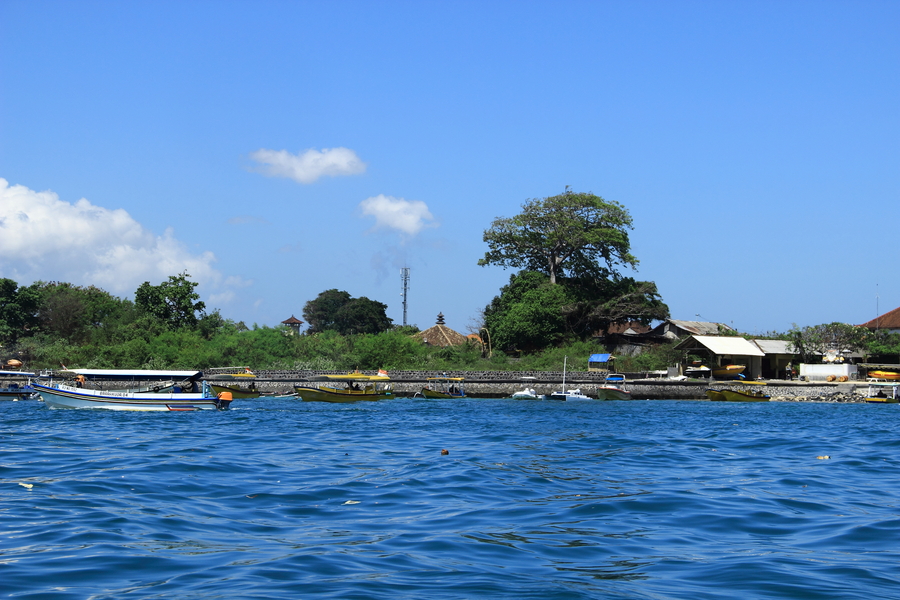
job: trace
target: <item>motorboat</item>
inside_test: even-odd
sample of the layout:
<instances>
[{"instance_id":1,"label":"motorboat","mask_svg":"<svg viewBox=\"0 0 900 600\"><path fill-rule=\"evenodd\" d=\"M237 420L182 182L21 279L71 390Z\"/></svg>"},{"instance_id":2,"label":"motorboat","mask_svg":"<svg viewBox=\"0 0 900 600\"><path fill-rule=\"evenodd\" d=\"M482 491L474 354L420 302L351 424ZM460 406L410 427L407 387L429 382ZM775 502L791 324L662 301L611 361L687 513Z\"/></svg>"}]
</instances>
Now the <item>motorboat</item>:
<instances>
[{"instance_id":1,"label":"motorboat","mask_svg":"<svg viewBox=\"0 0 900 600\"><path fill-rule=\"evenodd\" d=\"M295 386L294 390L303 401L316 401L321 402L344 403L390 399L394 397L390 377L383 375L368 375L356 372L346 374L314 376L308 379L311 383L322 382L322 384L314 386L310 385Z\"/></svg>"},{"instance_id":2,"label":"motorboat","mask_svg":"<svg viewBox=\"0 0 900 600\"><path fill-rule=\"evenodd\" d=\"M632 400L631 392L626 389L625 384L625 379L624 375L618 374L608 374L605 379L605 383L597 387L597 400Z\"/></svg>"},{"instance_id":3,"label":"motorboat","mask_svg":"<svg viewBox=\"0 0 900 600\"><path fill-rule=\"evenodd\" d=\"M870 382L868 390L864 402L876 404L896 404L900 403L900 383Z\"/></svg>"},{"instance_id":4,"label":"motorboat","mask_svg":"<svg viewBox=\"0 0 900 600\"><path fill-rule=\"evenodd\" d=\"M531 388L526 387L522 390L514 393L510 396L514 399L538 399L543 396L537 394L535 390Z\"/></svg>"},{"instance_id":5,"label":"motorboat","mask_svg":"<svg viewBox=\"0 0 900 600\"><path fill-rule=\"evenodd\" d=\"M59 373L42 373L39 381L32 382L32 386L50 408L95 408L113 410L148 411L172 411L223 410L229 408L233 398L228 393L216 394L206 384L198 381L202 375L201 371L92 369L91 369L67 369ZM54 377L60 377L62 381L54 381Z\"/></svg>"},{"instance_id":6,"label":"motorboat","mask_svg":"<svg viewBox=\"0 0 900 600\"><path fill-rule=\"evenodd\" d=\"M420 392L423 397L433 399L442 399L467 398L464 388L464 378L460 377L433 377L426 379L426 384Z\"/></svg>"}]
</instances>

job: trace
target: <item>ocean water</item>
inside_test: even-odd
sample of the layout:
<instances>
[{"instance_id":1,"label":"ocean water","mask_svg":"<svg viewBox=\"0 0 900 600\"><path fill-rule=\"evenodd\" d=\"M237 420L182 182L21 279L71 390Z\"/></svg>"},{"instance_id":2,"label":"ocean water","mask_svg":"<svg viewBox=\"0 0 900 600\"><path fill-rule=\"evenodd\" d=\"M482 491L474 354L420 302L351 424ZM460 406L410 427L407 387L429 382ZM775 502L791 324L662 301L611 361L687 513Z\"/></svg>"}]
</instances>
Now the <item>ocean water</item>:
<instances>
[{"instance_id":1,"label":"ocean water","mask_svg":"<svg viewBox=\"0 0 900 600\"><path fill-rule=\"evenodd\" d=\"M206 598L415 598L654 599L755 598L853 599L900 598L900 406L768 403L739 404L685 401L575 402L404 399L351 405L305 403L292 399L236 400L231 411L163 414L51 409L36 401L0 402L0 596L7 598Z\"/></svg>"}]
</instances>

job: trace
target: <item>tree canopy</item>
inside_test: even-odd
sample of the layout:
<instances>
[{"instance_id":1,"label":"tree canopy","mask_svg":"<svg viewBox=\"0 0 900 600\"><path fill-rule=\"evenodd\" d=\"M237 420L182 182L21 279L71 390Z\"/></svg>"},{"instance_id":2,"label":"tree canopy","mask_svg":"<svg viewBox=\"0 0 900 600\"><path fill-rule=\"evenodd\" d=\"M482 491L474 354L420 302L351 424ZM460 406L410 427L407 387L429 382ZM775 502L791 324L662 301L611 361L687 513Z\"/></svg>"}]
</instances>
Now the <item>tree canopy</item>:
<instances>
[{"instance_id":1,"label":"tree canopy","mask_svg":"<svg viewBox=\"0 0 900 600\"><path fill-rule=\"evenodd\" d=\"M195 327L205 315L205 303L199 300L200 296L194 291L198 283L189 280L190 275L185 272L175 276L169 276L168 280L156 286L144 281L135 292L135 304L142 311L166 323L170 329L177 329L185 327Z\"/></svg>"},{"instance_id":2,"label":"tree canopy","mask_svg":"<svg viewBox=\"0 0 900 600\"><path fill-rule=\"evenodd\" d=\"M561 276L600 278L604 279L618 277L618 267L636 267L639 261L631 254L628 230L632 229L632 219L626 208L615 201L608 201L591 193L576 193L567 188L563 194L541 199L529 199L523 206L520 214L510 218L497 217L482 238L490 247L478 264L520 268L547 274L551 285L556 284Z\"/></svg>"},{"instance_id":3,"label":"tree canopy","mask_svg":"<svg viewBox=\"0 0 900 600\"><path fill-rule=\"evenodd\" d=\"M316 299L306 302L302 314L310 327L308 333L320 333L326 331L336 331L342 335L355 334L373 334L383 332L391 328L392 319L386 316L387 305L364 297L354 298L347 292L331 288L319 294Z\"/></svg>"}]
</instances>

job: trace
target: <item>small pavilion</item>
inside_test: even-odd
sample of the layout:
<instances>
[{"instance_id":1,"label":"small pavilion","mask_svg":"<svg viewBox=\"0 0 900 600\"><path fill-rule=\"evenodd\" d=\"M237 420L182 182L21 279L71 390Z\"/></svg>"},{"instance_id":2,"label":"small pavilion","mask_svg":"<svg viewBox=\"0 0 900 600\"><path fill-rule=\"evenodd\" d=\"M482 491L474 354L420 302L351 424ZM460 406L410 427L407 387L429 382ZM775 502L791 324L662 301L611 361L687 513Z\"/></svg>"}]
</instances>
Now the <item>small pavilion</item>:
<instances>
[{"instance_id":1,"label":"small pavilion","mask_svg":"<svg viewBox=\"0 0 900 600\"><path fill-rule=\"evenodd\" d=\"M461 345L467 343L467 337L453 330L445 325L443 313L439 313L437 317L437 322L433 327L415 334L413 337L426 345L443 347Z\"/></svg>"},{"instance_id":2,"label":"small pavilion","mask_svg":"<svg viewBox=\"0 0 900 600\"><path fill-rule=\"evenodd\" d=\"M300 329L304 322L298 319L292 314L291 317L281 322L281 323L290 327L290 331L291 335L299 335Z\"/></svg>"}]
</instances>

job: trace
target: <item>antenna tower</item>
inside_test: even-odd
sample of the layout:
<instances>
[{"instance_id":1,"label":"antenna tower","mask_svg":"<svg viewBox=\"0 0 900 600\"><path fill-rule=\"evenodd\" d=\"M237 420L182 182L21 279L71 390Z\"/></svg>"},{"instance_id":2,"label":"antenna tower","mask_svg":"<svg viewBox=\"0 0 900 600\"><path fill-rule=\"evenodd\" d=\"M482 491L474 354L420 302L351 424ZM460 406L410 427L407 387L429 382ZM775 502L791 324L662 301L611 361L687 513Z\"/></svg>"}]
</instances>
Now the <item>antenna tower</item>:
<instances>
[{"instance_id":1,"label":"antenna tower","mask_svg":"<svg viewBox=\"0 0 900 600\"><path fill-rule=\"evenodd\" d=\"M403 315L402 322L403 326L407 326L407 298L410 274L410 268L405 267L401 269L402 297Z\"/></svg>"}]
</instances>

